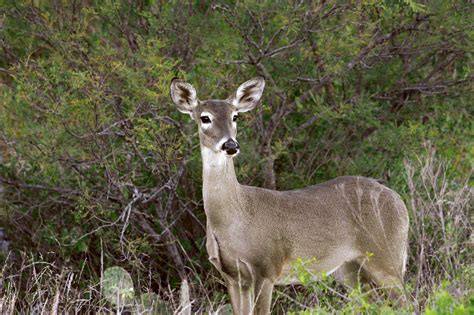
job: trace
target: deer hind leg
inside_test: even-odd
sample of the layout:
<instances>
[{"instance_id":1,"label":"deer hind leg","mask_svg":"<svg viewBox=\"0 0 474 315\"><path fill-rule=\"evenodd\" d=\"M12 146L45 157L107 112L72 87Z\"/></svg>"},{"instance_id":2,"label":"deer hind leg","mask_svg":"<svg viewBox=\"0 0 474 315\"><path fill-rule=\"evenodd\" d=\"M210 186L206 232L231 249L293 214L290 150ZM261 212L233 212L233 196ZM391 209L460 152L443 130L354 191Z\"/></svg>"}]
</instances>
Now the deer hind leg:
<instances>
[{"instance_id":1,"label":"deer hind leg","mask_svg":"<svg viewBox=\"0 0 474 315\"><path fill-rule=\"evenodd\" d=\"M389 261L382 259L377 259L376 257L372 257L368 260L366 260L361 263L362 268L364 269L370 279L379 287L383 289L386 293L389 299L394 302L398 302L405 303L405 296L401 293L403 293L403 268L397 268L392 265Z\"/></svg>"},{"instance_id":2,"label":"deer hind leg","mask_svg":"<svg viewBox=\"0 0 474 315\"><path fill-rule=\"evenodd\" d=\"M356 288L360 283L364 283L368 281L368 276L365 270L361 266L358 262L354 261L350 261L345 263L338 268L333 274L334 278L339 282L343 284L352 289Z\"/></svg>"}]
</instances>

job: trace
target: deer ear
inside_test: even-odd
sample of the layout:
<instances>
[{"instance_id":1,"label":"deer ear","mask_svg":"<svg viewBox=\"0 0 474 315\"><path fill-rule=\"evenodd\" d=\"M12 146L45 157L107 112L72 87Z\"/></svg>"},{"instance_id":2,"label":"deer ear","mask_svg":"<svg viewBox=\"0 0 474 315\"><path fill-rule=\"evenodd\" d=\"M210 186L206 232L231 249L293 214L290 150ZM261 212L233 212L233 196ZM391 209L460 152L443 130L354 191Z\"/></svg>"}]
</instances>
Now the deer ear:
<instances>
[{"instance_id":1,"label":"deer ear","mask_svg":"<svg viewBox=\"0 0 474 315\"><path fill-rule=\"evenodd\" d=\"M198 100L196 96L196 91L194 87L190 84L180 79L175 78L171 82L170 91L171 97L180 112L184 113L191 114L197 105L198 104Z\"/></svg>"},{"instance_id":2,"label":"deer ear","mask_svg":"<svg viewBox=\"0 0 474 315\"><path fill-rule=\"evenodd\" d=\"M265 85L265 81L263 77L259 76L246 82L239 86L234 96L230 98L232 104L238 112L245 112L253 109L257 105L261 98L264 90Z\"/></svg>"}]
</instances>

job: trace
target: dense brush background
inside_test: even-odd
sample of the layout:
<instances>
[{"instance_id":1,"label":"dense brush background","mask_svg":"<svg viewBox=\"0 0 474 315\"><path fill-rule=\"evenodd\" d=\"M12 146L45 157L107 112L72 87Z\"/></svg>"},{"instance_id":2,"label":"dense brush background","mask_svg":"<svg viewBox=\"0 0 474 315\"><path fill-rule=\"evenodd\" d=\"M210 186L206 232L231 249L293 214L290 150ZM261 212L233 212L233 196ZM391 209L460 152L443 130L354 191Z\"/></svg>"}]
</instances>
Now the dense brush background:
<instances>
[{"instance_id":1,"label":"dense brush background","mask_svg":"<svg viewBox=\"0 0 474 315\"><path fill-rule=\"evenodd\" d=\"M0 264L0 312L53 313L127 311L105 299L100 279L107 267L118 266L130 272L135 298L152 293L160 300L163 313L179 310L180 281L187 279L193 313L216 312L229 302L218 274L209 264L205 249L205 220L201 192L201 163L196 125L185 115L179 114L169 99L169 82L174 76L183 77L195 86L201 99L226 98L244 81L256 75L265 75L267 84L261 107L240 117L239 138L242 148L236 167L240 183L284 190L314 184L342 175L361 175L381 179L401 194L410 211L410 247L405 292L410 298L407 306L392 306L376 292L350 292L322 275L319 282L310 281L302 265L294 267L304 285L276 289L272 309L274 313L297 312L395 313L466 314L474 312L472 167L474 162L473 85L473 1L381 1L190 1L0 0Z\"/></svg>"}]
</instances>

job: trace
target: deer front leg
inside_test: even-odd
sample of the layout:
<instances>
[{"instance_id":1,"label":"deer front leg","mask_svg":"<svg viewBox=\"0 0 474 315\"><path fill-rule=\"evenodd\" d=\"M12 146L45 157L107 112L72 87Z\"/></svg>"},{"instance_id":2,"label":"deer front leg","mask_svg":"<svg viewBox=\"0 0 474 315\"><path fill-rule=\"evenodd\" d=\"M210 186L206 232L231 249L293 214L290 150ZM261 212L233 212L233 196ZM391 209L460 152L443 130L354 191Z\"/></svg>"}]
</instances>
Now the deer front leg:
<instances>
[{"instance_id":1,"label":"deer front leg","mask_svg":"<svg viewBox=\"0 0 474 315\"><path fill-rule=\"evenodd\" d=\"M263 278L257 280L255 286L255 295L256 299L254 313L259 315L264 314L270 314L271 301L274 284L271 280Z\"/></svg>"},{"instance_id":2,"label":"deer front leg","mask_svg":"<svg viewBox=\"0 0 474 315\"><path fill-rule=\"evenodd\" d=\"M250 287L243 285L237 281L231 280L226 281L228 291L230 298L233 311L234 315L248 315L252 314L253 306L254 308L253 302L252 291Z\"/></svg>"},{"instance_id":3,"label":"deer front leg","mask_svg":"<svg viewBox=\"0 0 474 315\"><path fill-rule=\"evenodd\" d=\"M255 314L258 315L265 315L270 313L271 301L272 293L274 284L270 280L261 278L257 280L254 286L246 286L237 281L231 280L226 281L227 286L234 314L245 315Z\"/></svg>"}]
</instances>

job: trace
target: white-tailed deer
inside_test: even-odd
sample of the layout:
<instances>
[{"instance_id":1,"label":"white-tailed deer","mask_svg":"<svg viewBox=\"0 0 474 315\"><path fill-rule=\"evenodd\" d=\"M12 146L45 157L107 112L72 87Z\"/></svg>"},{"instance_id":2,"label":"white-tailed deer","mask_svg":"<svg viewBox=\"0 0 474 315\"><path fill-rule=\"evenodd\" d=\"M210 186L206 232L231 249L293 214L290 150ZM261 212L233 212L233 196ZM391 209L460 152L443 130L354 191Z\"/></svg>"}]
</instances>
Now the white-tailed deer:
<instances>
[{"instance_id":1,"label":"white-tailed deer","mask_svg":"<svg viewBox=\"0 0 474 315\"><path fill-rule=\"evenodd\" d=\"M308 262L307 267L313 272L335 273L336 278L353 287L359 279L363 278L383 287L402 287L407 254L408 215L405 204L397 193L372 179L363 177L340 177L317 185L290 191L278 191L242 185L237 180L232 159L239 153L239 145L236 139L238 113L251 110L259 103L266 83L262 77L257 77L242 84L232 96L225 100L215 100L199 101L193 86L179 79L174 79L171 84L171 96L179 111L189 114L198 125L203 165L203 198L207 221L207 249L210 261L220 272L226 283L235 314L265 314L270 312L271 298L274 285L292 282L291 275L292 263L298 258Z\"/></svg>"}]
</instances>

